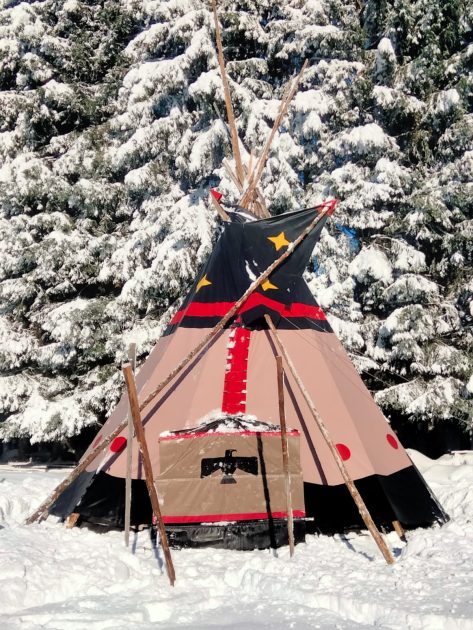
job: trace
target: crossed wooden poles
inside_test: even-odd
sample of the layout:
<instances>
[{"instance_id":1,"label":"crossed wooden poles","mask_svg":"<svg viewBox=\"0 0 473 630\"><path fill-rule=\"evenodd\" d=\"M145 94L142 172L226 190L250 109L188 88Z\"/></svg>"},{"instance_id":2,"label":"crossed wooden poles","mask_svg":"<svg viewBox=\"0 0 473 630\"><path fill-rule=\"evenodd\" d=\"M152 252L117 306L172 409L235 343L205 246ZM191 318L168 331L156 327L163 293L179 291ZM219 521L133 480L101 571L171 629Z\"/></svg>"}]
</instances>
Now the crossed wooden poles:
<instances>
[{"instance_id":1,"label":"crossed wooden poles","mask_svg":"<svg viewBox=\"0 0 473 630\"><path fill-rule=\"evenodd\" d=\"M270 215L266 207L263 196L259 190L258 185L268 158L272 143L281 124L288 111L291 102L298 89L300 82L308 64L306 59L298 75L286 85L278 112L273 125L258 160L253 166L253 154L250 153L248 168L243 163L240 148L240 144L231 97L222 44L221 31L218 19L216 0L211 0L214 19L218 60L222 80L229 131L235 165L235 172L228 162L224 159L224 167L241 195L238 205L246 209L257 218L268 218ZM210 199L216 210L223 220L229 221L228 215L223 207L211 193Z\"/></svg>"}]
</instances>

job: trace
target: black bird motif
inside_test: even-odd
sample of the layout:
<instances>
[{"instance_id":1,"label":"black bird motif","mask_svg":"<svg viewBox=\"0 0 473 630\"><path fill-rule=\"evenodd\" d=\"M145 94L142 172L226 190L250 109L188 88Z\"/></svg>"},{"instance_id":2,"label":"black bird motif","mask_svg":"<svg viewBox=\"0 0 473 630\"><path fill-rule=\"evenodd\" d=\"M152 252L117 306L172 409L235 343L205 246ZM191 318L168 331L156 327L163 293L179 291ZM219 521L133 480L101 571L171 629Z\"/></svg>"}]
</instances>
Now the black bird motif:
<instances>
[{"instance_id":1,"label":"black bird motif","mask_svg":"<svg viewBox=\"0 0 473 630\"><path fill-rule=\"evenodd\" d=\"M238 449L227 449L225 453L224 457L210 458L205 458L201 460L201 479L210 475L220 469L223 474L221 484L232 484L237 483L233 475L238 468L243 471L254 475L258 475L258 462L256 456L244 457L233 457L233 453Z\"/></svg>"}]
</instances>

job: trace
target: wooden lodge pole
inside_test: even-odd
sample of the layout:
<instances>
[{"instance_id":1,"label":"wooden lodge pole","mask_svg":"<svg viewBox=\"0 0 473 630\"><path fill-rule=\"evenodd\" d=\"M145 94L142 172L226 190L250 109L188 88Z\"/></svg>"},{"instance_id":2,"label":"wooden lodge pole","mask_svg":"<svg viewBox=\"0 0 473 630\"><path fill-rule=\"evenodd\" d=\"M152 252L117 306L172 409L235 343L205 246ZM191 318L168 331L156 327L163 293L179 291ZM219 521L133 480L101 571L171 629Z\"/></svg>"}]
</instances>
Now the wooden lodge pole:
<instances>
[{"instance_id":1,"label":"wooden lodge pole","mask_svg":"<svg viewBox=\"0 0 473 630\"><path fill-rule=\"evenodd\" d=\"M259 188L255 187L255 193L253 203L255 210L251 209L251 212L258 218L268 218L271 216L268 210L262 194ZM236 174L233 171L231 166L226 158L223 158L223 164L225 169L240 193L243 194L244 190L243 186L239 184ZM249 166L243 165L245 176L251 180L253 159L253 153L250 153Z\"/></svg>"},{"instance_id":2,"label":"wooden lodge pole","mask_svg":"<svg viewBox=\"0 0 473 630\"><path fill-rule=\"evenodd\" d=\"M319 211L313 220L293 242L289 245L284 253L276 260L254 281L243 295L198 345L190 352L182 360L154 390L140 403L139 408L141 412L192 360L197 355L205 348L235 315L248 298L270 275L275 269L283 263L314 228L323 217L332 212L336 204L336 200L330 200L318 206ZM68 477L61 482L50 495L24 523L31 524L46 517L49 509L60 495L96 458L100 454L120 435L127 425L127 418L114 429L114 431L107 436L85 456Z\"/></svg>"},{"instance_id":3,"label":"wooden lodge pole","mask_svg":"<svg viewBox=\"0 0 473 630\"><path fill-rule=\"evenodd\" d=\"M294 81L291 87L286 90L282 100L281 105L273 126L267 139L259 159L251 175L247 190L243 195L240 201L242 207L247 208L252 201L255 189L258 184L265 166L273 140L288 110L290 104L297 90L303 74L309 62L306 60L303 65L300 72Z\"/></svg>"},{"instance_id":4,"label":"wooden lodge pole","mask_svg":"<svg viewBox=\"0 0 473 630\"><path fill-rule=\"evenodd\" d=\"M168 575L171 586L174 586L175 580L175 573L170 550L162 516L157 493L155 485L152 467L140 413L136 385L132 368L129 362L122 367L127 389L131 414L138 444L142 456L146 482L154 515L156 517Z\"/></svg>"},{"instance_id":5,"label":"wooden lodge pole","mask_svg":"<svg viewBox=\"0 0 473 630\"><path fill-rule=\"evenodd\" d=\"M232 181L237 188L240 193L244 192L243 191L243 186L238 179L236 175L233 171L231 166L227 159L228 158L223 158L222 162L224 167Z\"/></svg>"},{"instance_id":6,"label":"wooden lodge pole","mask_svg":"<svg viewBox=\"0 0 473 630\"><path fill-rule=\"evenodd\" d=\"M220 26L218 20L216 0L212 0L212 8L214 17L216 41L218 57L224 92L225 104L226 106L228 122L230 130L232 149L235 161L237 177L242 185L244 181L244 173L241 156L238 135L233 108L231 99L230 88L228 78L226 71L221 36Z\"/></svg>"},{"instance_id":7,"label":"wooden lodge pole","mask_svg":"<svg viewBox=\"0 0 473 630\"><path fill-rule=\"evenodd\" d=\"M125 545L129 546L131 514L132 474L132 462L133 432L133 420L130 413L128 417L127 453L126 468L125 497L125 527L124 531ZM134 374L136 367L136 343L130 343L128 350L128 357Z\"/></svg>"},{"instance_id":8,"label":"wooden lodge pole","mask_svg":"<svg viewBox=\"0 0 473 630\"><path fill-rule=\"evenodd\" d=\"M263 195L257 185L254 190L253 199L252 203L250 203L251 211L259 218L270 218L270 214L267 208ZM252 170L244 165L245 175L248 179L251 178Z\"/></svg>"},{"instance_id":9,"label":"wooden lodge pole","mask_svg":"<svg viewBox=\"0 0 473 630\"><path fill-rule=\"evenodd\" d=\"M252 150L250 150L248 166L248 175L251 179L252 171L253 173L253 168L254 154Z\"/></svg>"},{"instance_id":10,"label":"wooden lodge pole","mask_svg":"<svg viewBox=\"0 0 473 630\"><path fill-rule=\"evenodd\" d=\"M399 521L400 520L393 520L392 523L394 531L395 531L400 539L404 542L406 542L405 530L404 529Z\"/></svg>"},{"instance_id":11,"label":"wooden lodge pole","mask_svg":"<svg viewBox=\"0 0 473 630\"><path fill-rule=\"evenodd\" d=\"M255 198L253 201L252 207L247 210L258 219L264 218L268 218L271 216L267 208L260 190L256 187L255 192ZM243 186L240 184L227 159L223 158L223 165L225 169L240 193L244 192ZM245 175L250 174L251 176L251 171L244 164Z\"/></svg>"},{"instance_id":12,"label":"wooden lodge pole","mask_svg":"<svg viewBox=\"0 0 473 630\"><path fill-rule=\"evenodd\" d=\"M288 536L290 555L291 558L294 553L294 528L292 502L291 485L289 469L289 463L288 442L287 438L285 414L284 395L284 373L281 356L276 356L278 391L279 414L281 430L281 442L282 448L283 470L285 479L286 501Z\"/></svg>"},{"instance_id":13,"label":"wooden lodge pole","mask_svg":"<svg viewBox=\"0 0 473 630\"><path fill-rule=\"evenodd\" d=\"M272 332L277 345L300 390L323 437L332 454L339 469L343 479L352 497L366 526L371 534L388 564L393 564L395 560L375 524L371 516L367 507L357 489L323 421L303 383L298 374L292 361L288 355L283 345L278 333L270 316L266 314L265 317L267 323Z\"/></svg>"},{"instance_id":14,"label":"wooden lodge pole","mask_svg":"<svg viewBox=\"0 0 473 630\"><path fill-rule=\"evenodd\" d=\"M78 521L80 517L80 513L74 512L69 515L66 525L66 529L70 529L74 528Z\"/></svg>"}]
</instances>

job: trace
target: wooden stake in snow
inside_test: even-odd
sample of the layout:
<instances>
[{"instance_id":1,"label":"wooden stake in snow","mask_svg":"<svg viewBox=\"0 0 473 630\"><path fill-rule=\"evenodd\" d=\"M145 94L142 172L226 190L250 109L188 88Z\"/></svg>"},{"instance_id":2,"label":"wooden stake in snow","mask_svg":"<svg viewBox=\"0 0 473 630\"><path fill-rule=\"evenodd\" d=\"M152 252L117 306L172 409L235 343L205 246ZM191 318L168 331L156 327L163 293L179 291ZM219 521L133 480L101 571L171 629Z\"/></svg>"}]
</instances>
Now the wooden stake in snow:
<instances>
[{"instance_id":1,"label":"wooden stake in snow","mask_svg":"<svg viewBox=\"0 0 473 630\"><path fill-rule=\"evenodd\" d=\"M254 281L243 295L212 330L208 334L168 375L148 396L139 406L141 412L191 361L197 355L222 331L225 326L235 315L248 298L271 274L274 270L284 262L314 228L323 217L332 212L336 204L336 200L330 200L318 206L319 212L312 221L277 260L276 260ZM126 419L120 425L87 454L69 476L59 484L51 494L26 521L26 524L31 524L45 517L46 513L60 495L96 458L104 450L120 435L127 425Z\"/></svg>"},{"instance_id":2,"label":"wooden stake in snow","mask_svg":"<svg viewBox=\"0 0 473 630\"><path fill-rule=\"evenodd\" d=\"M404 542L406 542L405 530L404 529L401 524L398 520L396 520L392 522L393 527L397 534L400 539Z\"/></svg>"},{"instance_id":3,"label":"wooden stake in snow","mask_svg":"<svg viewBox=\"0 0 473 630\"><path fill-rule=\"evenodd\" d=\"M143 466L145 474L146 483L148 490L152 508L157 521L168 576L171 586L174 586L175 580L175 572L160 508L158 497L155 485L152 467L140 413L136 385L132 368L129 363L122 366L128 394L130 409L137 440L143 460Z\"/></svg>"},{"instance_id":4,"label":"wooden stake in snow","mask_svg":"<svg viewBox=\"0 0 473 630\"><path fill-rule=\"evenodd\" d=\"M242 185L244 181L244 173L240 151L238 134L234 114L231 98L229 83L226 71L221 36L220 26L218 21L216 0L212 0L212 7L213 11L216 35L216 39L218 58L224 91L225 102L226 106L228 122L230 130L232 149L235 161L237 177Z\"/></svg>"},{"instance_id":5,"label":"wooden stake in snow","mask_svg":"<svg viewBox=\"0 0 473 630\"><path fill-rule=\"evenodd\" d=\"M372 518L367 507L357 489L322 419L295 368L283 345L279 335L270 316L265 314L266 321L273 334L275 341L305 400L315 421L319 428L325 441L331 452L339 469L343 479L354 501L367 528L371 534L388 564L394 564L394 559Z\"/></svg>"},{"instance_id":6,"label":"wooden stake in snow","mask_svg":"<svg viewBox=\"0 0 473 630\"><path fill-rule=\"evenodd\" d=\"M131 500L132 484L131 480L132 468L132 457L133 435L133 421L130 413L128 419L127 452L125 492L125 530L124 528L125 546L129 546L130 527L131 515ZM136 367L136 343L130 343L128 350L128 357L134 374Z\"/></svg>"},{"instance_id":7,"label":"wooden stake in snow","mask_svg":"<svg viewBox=\"0 0 473 630\"><path fill-rule=\"evenodd\" d=\"M290 475L289 470L289 462L288 445L286 427L284 399L284 373L281 356L276 356L278 391L279 413L281 432L281 438L283 465L283 470L285 478L286 499L288 538L291 558L294 553L294 531Z\"/></svg>"},{"instance_id":8,"label":"wooden stake in snow","mask_svg":"<svg viewBox=\"0 0 473 630\"><path fill-rule=\"evenodd\" d=\"M74 528L78 521L80 516L80 514L76 512L74 512L69 515L66 526L67 529L71 529Z\"/></svg>"}]
</instances>

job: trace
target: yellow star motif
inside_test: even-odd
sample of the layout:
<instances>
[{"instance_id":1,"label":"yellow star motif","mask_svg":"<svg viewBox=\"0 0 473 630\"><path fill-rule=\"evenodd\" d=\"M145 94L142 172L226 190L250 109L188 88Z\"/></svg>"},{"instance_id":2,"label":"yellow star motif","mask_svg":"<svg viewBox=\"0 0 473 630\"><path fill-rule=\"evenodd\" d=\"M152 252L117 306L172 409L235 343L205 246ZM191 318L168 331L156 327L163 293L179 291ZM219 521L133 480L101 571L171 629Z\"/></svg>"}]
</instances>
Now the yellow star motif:
<instances>
[{"instance_id":1,"label":"yellow star motif","mask_svg":"<svg viewBox=\"0 0 473 630\"><path fill-rule=\"evenodd\" d=\"M287 240L285 236L284 232L282 232L276 236L266 237L275 245L276 251L279 251L282 247L290 245L290 241Z\"/></svg>"},{"instance_id":2,"label":"yellow star motif","mask_svg":"<svg viewBox=\"0 0 473 630\"><path fill-rule=\"evenodd\" d=\"M270 289L278 289L278 287L270 282L269 280L266 280L261 286L264 292Z\"/></svg>"},{"instance_id":3,"label":"yellow star motif","mask_svg":"<svg viewBox=\"0 0 473 630\"><path fill-rule=\"evenodd\" d=\"M206 275L204 275L197 285L196 292L197 292L203 287L208 286L212 284L212 282L207 279Z\"/></svg>"}]
</instances>

